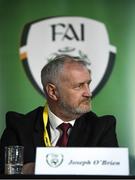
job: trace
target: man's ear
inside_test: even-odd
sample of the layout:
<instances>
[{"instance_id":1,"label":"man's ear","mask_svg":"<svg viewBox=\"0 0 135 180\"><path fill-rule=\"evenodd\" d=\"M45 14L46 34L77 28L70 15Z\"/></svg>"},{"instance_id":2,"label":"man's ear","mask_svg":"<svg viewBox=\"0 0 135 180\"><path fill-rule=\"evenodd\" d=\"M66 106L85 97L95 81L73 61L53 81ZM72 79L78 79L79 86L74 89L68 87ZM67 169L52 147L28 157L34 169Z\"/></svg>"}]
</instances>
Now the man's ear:
<instances>
[{"instance_id":1,"label":"man's ear","mask_svg":"<svg viewBox=\"0 0 135 180\"><path fill-rule=\"evenodd\" d=\"M48 83L46 87L46 91L48 95L51 99L56 101L58 99L58 95L56 86L54 84L50 83Z\"/></svg>"}]
</instances>

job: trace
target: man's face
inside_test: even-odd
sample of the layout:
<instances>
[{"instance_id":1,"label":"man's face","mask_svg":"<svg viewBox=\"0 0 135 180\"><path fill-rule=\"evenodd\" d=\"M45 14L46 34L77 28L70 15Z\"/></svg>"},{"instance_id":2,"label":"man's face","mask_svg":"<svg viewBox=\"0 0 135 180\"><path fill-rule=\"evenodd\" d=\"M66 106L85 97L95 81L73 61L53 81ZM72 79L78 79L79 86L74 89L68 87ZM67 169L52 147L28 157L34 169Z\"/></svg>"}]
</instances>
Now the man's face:
<instances>
[{"instance_id":1,"label":"man's face","mask_svg":"<svg viewBox=\"0 0 135 180\"><path fill-rule=\"evenodd\" d=\"M67 114L77 115L81 114L80 115L89 111L91 107L90 103L90 99L91 95L89 87L91 80L90 72L88 71L86 67L83 66L76 63L71 64L65 64L64 68L64 72L62 72L62 75L60 79L60 85L58 90L59 98L58 102L61 109L62 110Z\"/></svg>"}]
</instances>

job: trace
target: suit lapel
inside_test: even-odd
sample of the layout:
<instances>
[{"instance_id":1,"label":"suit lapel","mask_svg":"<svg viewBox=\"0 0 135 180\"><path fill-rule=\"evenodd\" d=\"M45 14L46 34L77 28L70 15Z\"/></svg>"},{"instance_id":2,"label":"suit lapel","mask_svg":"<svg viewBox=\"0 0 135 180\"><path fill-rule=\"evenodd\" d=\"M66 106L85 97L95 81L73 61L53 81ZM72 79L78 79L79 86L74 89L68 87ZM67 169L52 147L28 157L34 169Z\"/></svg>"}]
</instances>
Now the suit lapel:
<instances>
[{"instance_id":1,"label":"suit lapel","mask_svg":"<svg viewBox=\"0 0 135 180\"><path fill-rule=\"evenodd\" d=\"M86 115L83 116L78 119L76 119L76 121L73 127L70 135L69 138L68 146L77 147L81 147L86 146L88 139L89 136L87 135L90 134L91 130L91 126L88 124L91 124L87 122L90 121L90 117L89 119Z\"/></svg>"},{"instance_id":2,"label":"suit lapel","mask_svg":"<svg viewBox=\"0 0 135 180\"><path fill-rule=\"evenodd\" d=\"M39 111L36 117L36 118L35 122L36 121L35 125L34 129L35 128L33 136L34 141L34 145L35 147L39 147L44 146L44 142L43 135L44 131L43 116L43 109Z\"/></svg>"},{"instance_id":3,"label":"suit lapel","mask_svg":"<svg viewBox=\"0 0 135 180\"><path fill-rule=\"evenodd\" d=\"M44 139L44 130L43 115L43 109L38 113L35 125L34 138L34 146L37 147L44 147L45 146ZM49 126L49 119L47 125L47 130L50 138L50 126L49 128L50 124Z\"/></svg>"}]
</instances>

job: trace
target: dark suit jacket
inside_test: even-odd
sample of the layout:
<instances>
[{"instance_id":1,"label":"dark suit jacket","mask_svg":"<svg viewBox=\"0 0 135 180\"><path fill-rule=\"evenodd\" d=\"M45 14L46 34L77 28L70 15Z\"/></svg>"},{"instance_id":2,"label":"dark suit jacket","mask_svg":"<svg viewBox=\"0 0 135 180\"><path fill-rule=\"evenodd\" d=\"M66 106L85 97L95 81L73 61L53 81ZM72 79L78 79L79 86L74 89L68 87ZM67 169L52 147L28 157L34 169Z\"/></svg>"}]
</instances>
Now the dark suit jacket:
<instances>
[{"instance_id":1,"label":"dark suit jacket","mask_svg":"<svg viewBox=\"0 0 135 180\"><path fill-rule=\"evenodd\" d=\"M43 107L38 107L38 108L29 113L25 115L14 112L8 112L6 115L6 128L1 138L0 145L0 171L3 172L4 164L4 147L10 145L23 145L24 147L24 163L33 162L35 161L35 155L36 147L41 147L45 146L43 136L44 129L43 128L43 120L42 116L43 112ZM69 138L68 146L73 147L117 147L118 145L115 131L115 127L116 121L114 117L109 115L99 117L95 114L92 112L90 112L85 114L75 121L75 123L71 131ZM48 124L48 132L49 130L49 122Z\"/></svg>"}]
</instances>

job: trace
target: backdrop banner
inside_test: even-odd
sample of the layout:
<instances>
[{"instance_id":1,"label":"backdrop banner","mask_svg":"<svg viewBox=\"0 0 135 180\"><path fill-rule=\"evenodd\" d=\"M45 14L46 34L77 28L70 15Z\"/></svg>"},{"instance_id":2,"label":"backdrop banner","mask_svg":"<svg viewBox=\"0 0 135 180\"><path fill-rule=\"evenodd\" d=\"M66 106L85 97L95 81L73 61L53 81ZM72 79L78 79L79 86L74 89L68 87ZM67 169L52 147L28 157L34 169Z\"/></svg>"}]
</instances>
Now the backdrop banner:
<instances>
[{"instance_id":1,"label":"backdrop banner","mask_svg":"<svg viewBox=\"0 0 135 180\"><path fill-rule=\"evenodd\" d=\"M135 175L135 113L134 109L135 105L135 85L134 81L135 73L135 19L135 0L127 0L80 0L40 0L36 1L26 0L21 1L15 0L0 0L0 21L1 25L0 32L0 94L0 137L5 129L5 116L7 111L16 111L22 113L26 113L39 106L44 106L45 102L45 98L43 92L40 79L40 69L57 54L67 54L81 57L89 63L89 67L92 71L92 79L91 90L93 95L92 100L92 110L99 115L110 114L114 115L117 120L117 134L120 147L127 148L129 151L130 175Z\"/></svg>"}]
</instances>

